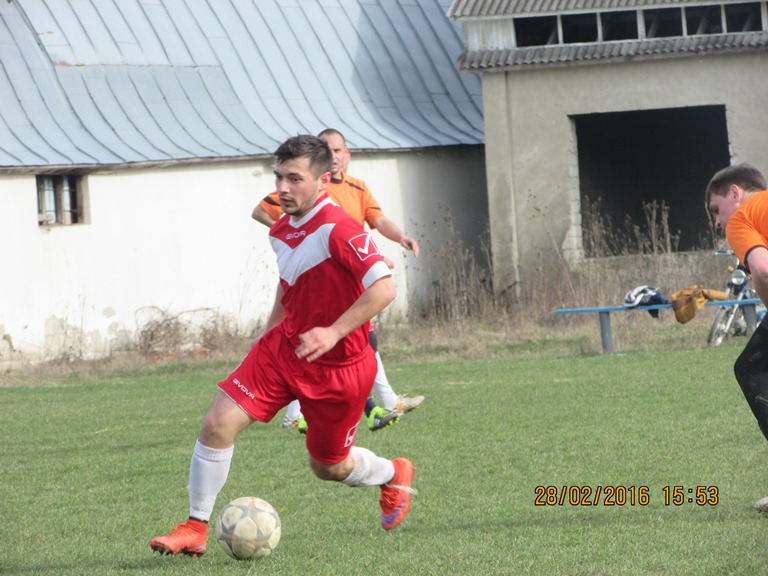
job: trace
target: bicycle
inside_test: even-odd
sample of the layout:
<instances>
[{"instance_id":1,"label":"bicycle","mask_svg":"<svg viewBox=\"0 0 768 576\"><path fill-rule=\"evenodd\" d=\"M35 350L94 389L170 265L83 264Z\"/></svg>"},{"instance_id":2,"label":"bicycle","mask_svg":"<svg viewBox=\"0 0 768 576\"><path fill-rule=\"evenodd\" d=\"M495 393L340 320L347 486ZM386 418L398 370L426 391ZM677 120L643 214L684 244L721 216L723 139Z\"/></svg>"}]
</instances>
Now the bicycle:
<instances>
[{"instance_id":1,"label":"bicycle","mask_svg":"<svg viewBox=\"0 0 768 576\"><path fill-rule=\"evenodd\" d=\"M744 314L743 307L738 304L733 304L718 308L710 329L707 342L709 346L717 347L727 338L733 336L742 336L747 334L747 324ZM728 266L728 270L731 275L727 283L728 300L739 300L757 298L755 291L750 286L751 277L742 264L737 260L735 266ZM766 307L758 304L756 311L758 324L766 314ZM732 250L715 252L719 254L733 255Z\"/></svg>"}]
</instances>

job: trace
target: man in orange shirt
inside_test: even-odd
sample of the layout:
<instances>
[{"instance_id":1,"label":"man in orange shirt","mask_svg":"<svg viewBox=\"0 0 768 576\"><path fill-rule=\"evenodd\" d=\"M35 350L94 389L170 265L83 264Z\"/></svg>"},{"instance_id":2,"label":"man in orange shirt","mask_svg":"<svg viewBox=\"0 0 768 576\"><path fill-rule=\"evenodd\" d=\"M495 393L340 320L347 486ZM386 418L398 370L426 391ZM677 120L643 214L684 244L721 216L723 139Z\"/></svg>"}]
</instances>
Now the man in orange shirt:
<instances>
[{"instance_id":1,"label":"man in orange shirt","mask_svg":"<svg viewBox=\"0 0 768 576\"><path fill-rule=\"evenodd\" d=\"M386 217L364 181L350 176L346 172L351 156L344 136L337 130L329 128L317 135L328 144L333 156L330 182L326 190L332 199L363 226L366 222L371 229L376 229L385 237L397 243L418 257L419 251L418 242L404 233L392 220ZM380 356L377 351L377 340L375 332L371 330L371 344L375 351L378 364L378 370L374 385L374 391L381 404L379 408L371 399L366 406L365 412L370 430L377 430L397 421L398 416L416 408L422 403L424 396L418 396L411 398L397 395L389 384ZM252 217L269 228L284 214L275 191L262 200L253 210ZM301 415L298 403L292 403L289 407L283 425L289 427L301 426ZM385 262L392 268L394 264L388 258L384 257Z\"/></svg>"},{"instance_id":2,"label":"man in orange shirt","mask_svg":"<svg viewBox=\"0 0 768 576\"><path fill-rule=\"evenodd\" d=\"M768 193L766 179L758 169L745 163L722 169L713 176L706 190L706 203L718 229L725 229L726 237L732 250L751 275L753 287L762 301L768 305ZM764 436L768 439L768 323L761 321L734 365L735 376ZM768 496L754 503L754 508L761 512L768 512Z\"/></svg>"}]
</instances>

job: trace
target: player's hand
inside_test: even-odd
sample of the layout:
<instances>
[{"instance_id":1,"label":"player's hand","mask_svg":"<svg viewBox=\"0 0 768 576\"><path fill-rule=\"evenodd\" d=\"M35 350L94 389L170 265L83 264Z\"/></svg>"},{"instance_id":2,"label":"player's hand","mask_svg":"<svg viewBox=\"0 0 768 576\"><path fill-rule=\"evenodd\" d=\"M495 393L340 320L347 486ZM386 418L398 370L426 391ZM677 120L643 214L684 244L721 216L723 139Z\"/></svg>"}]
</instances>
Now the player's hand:
<instances>
[{"instance_id":1,"label":"player's hand","mask_svg":"<svg viewBox=\"0 0 768 576\"><path fill-rule=\"evenodd\" d=\"M391 259L387 257L382 255L382 258L384 262L388 267L390 269L394 269L395 267L395 263Z\"/></svg>"},{"instance_id":2,"label":"player's hand","mask_svg":"<svg viewBox=\"0 0 768 576\"><path fill-rule=\"evenodd\" d=\"M404 234L401 239L400 243L406 250L411 250L416 258L419 254L419 246L416 240Z\"/></svg>"},{"instance_id":3,"label":"player's hand","mask_svg":"<svg viewBox=\"0 0 768 576\"><path fill-rule=\"evenodd\" d=\"M309 362L314 361L333 348L339 340L332 328L316 327L308 331L299 335L300 345L294 350L298 358L304 358Z\"/></svg>"}]
</instances>

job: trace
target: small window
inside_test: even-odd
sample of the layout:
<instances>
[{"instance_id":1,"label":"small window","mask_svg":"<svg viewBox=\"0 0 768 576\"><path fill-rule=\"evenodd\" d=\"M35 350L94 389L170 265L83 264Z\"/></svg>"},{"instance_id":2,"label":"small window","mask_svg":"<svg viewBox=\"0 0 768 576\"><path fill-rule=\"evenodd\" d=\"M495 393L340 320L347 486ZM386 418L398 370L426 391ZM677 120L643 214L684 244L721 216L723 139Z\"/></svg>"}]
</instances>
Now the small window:
<instances>
[{"instance_id":1,"label":"small window","mask_svg":"<svg viewBox=\"0 0 768 576\"><path fill-rule=\"evenodd\" d=\"M82 177L74 175L58 176L37 176L38 210L38 225L67 225L83 223L83 208Z\"/></svg>"},{"instance_id":2,"label":"small window","mask_svg":"<svg viewBox=\"0 0 768 576\"><path fill-rule=\"evenodd\" d=\"M623 11L621 12L608 12L601 15L602 24L603 38L606 41L634 40L638 38L637 12Z\"/></svg>"},{"instance_id":3,"label":"small window","mask_svg":"<svg viewBox=\"0 0 768 576\"><path fill-rule=\"evenodd\" d=\"M542 46L558 43L557 17L553 16L545 17L530 17L515 19L514 24L518 47Z\"/></svg>"},{"instance_id":4,"label":"small window","mask_svg":"<svg viewBox=\"0 0 768 576\"><path fill-rule=\"evenodd\" d=\"M574 15L566 15L562 16L563 43L567 44L576 43L590 43L598 41L598 33L597 14L578 14Z\"/></svg>"},{"instance_id":5,"label":"small window","mask_svg":"<svg viewBox=\"0 0 768 576\"><path fill-rule=\"evenodd\" d=\"M725 12L727 32L732 33L761 31L762 24L761 15L761 8L759 3L746 4L742 4L724 5Z\"/></svg>"},{"instance_id":6,"label":"small window","mask_svg":"<svg viewBox=\"0 0 768 576\"><path fill-rule=\"evenodd\" d=\"M646 35L647 38L655 38L678 37L683 35L682 10L679 8L667 9L646 10L643 12L645 21Z\"/></svg>"},{"instance_id":7,"label":"small window","mask_svg":"<svg viewBox=\"0 0 768 576\"><path fill-rule=\"evenodd\" d=\"M689 36L697 35L718 34L723 34L720 6L704 6L702 7L689 7L685 9L687 32Z\"/></svg>"}]
</instances>

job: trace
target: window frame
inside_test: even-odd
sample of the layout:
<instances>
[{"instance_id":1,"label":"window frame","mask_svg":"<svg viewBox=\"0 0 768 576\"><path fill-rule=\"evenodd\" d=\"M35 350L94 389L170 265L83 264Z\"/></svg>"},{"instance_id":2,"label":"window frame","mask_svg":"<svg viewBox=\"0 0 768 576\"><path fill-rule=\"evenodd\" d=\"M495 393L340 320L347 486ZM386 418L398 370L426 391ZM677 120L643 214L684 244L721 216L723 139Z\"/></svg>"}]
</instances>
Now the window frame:
<instances>
[{"instance_id":1,"label":"window frame","mask_svg":"<svg viewBox=\"0 0 768 576\"><path fill-rule=\"evenodd\" d=\"M38 226L65 226L85 224L84 187L84 176L80 174L41 174L36 176Z\"/></svg>"}]
</instances>

